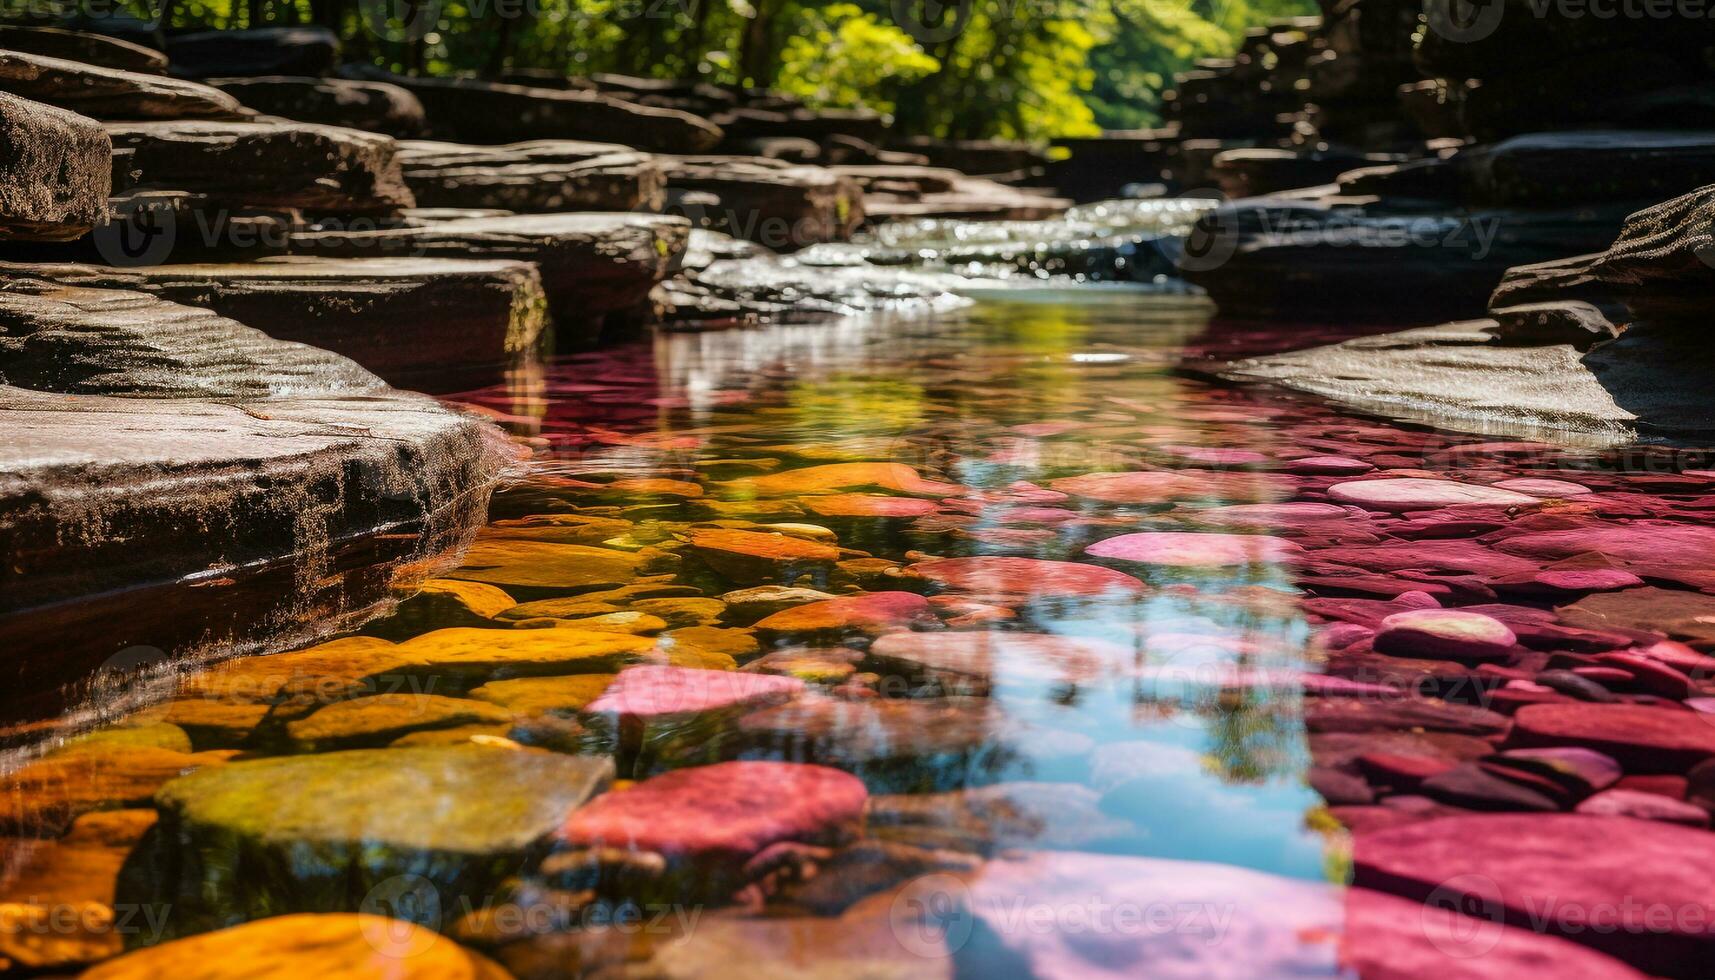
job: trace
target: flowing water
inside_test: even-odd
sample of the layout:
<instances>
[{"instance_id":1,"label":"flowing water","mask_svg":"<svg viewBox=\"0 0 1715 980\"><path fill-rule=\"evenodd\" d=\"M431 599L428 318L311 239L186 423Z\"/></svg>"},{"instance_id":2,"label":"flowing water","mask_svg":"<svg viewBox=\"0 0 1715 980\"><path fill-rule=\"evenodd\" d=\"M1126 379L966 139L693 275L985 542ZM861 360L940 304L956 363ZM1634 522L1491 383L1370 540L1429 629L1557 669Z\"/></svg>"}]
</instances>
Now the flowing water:
<instances>
[{"instance_id":1,"label":"flowing water","mask_svg":"<svg viewBox=\"0 0 1715 980\"><path fill-rule=\"evenodd\" d=\"M1325 929L1325 940L1271 963L1265 975L1334 975L1339 918L1305 910L1338 897L1349 870L1346 842L1311 783L1311 732L1374 730L1328 723L1319 708L1393 674L1319 682L1338 626L1363 620L1348 605L1416 590L1456 603L1493 599L1477 568L1358 558L1364 547L1438 550L1494 530L1491 513L1426 522L1329 502L1330 484L1386 470L1476 483L1599 472L1593 485L1644 510L1685 486L1636 480L1600 453L1464 435L1351 415L1288 393L1216 385L1181 371L1185 357L1281 342L1268 332L1212 328L1197 300L1166 295L1131 303L987 302L947 315L673 336L560 361L507 385L456 397L497 420L535 453L529 478L495 496L490 525L464 563L354 639L185 673L165 698L69 742L8 776L0 896L12 911L116 908L105 920L0 937L0 963L86 962L162 938L297 910L363 909L420 921L488 952L520 975L571 973L674 949L649 975L767 975L772 964L854 964L852 949L784 923L837 922L844 941L867 934L856 912L879 900L887 923L874 975L938 975L964 938L946 890L902 905L900 889L926 881L969 881L977 860L1058 851L1207 862L1267 873L1225 894L1296 888L1239 918ZM790 793L758 792L735 771L659 795L593 841L566 813L611 777L594 766L551 771L512 761L465 766L469 758L613 760L615 782L587 806L649 790L653 781L736 760L774 760L856 773L868 795L866 814L849 813L850 784L806 788L787 766L772 771ZM590 912L627 903L700 915L701 927L647 915L625 950L578 941L614 926ZM1082 885L1092 902L1135 887L1141 865L1097 865ZM1070 903L1066 867L1002 891L1023 901ZM554 911L520 927L481 913L495 901ZM297 765L240 786L221 780L260 757ZM159 826L149 800L169 777L199 765L200 772L161 791ZM750 820L751 840L721 839L722 822ZM759 919L734 947L732 919Z\"/></svg>"}]
</instances>

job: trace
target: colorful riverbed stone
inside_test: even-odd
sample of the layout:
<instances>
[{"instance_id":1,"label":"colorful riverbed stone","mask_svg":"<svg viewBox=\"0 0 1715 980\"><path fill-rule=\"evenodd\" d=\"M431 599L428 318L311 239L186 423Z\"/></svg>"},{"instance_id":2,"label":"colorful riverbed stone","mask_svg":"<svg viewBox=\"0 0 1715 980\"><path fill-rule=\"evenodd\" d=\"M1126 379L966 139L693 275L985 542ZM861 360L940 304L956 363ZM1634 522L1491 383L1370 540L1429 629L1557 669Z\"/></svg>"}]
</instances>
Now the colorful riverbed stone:
<instances>
[{"instance_id":1,"label":"colorful riverbed stone","mask_svg":"<svg viewBox=\"0 0 1715 980\"><path fill-rule=\"evenodd\" d=\"M1301 546L1283 538L1259 534L1230 534L1162 531L1131 534L1103 540L1087 547L1084 553L1094 556L1154 566L1188 568L1280 563L1288 561L1301 552Z\"/></svg>"},{"instance_id":2,"label":"colorful riverbed stone","mask_svg":"<svg viewBox=\"0 0 1715 980\"><path fill-rule=\"evenodd\" d=\"M1707 886L1715 870L1715 839L1706 831L1624 818L1573 814L1501 814L1449 817L1358 835L1354 847L1355 884L1414 900L1477 910L1490 920L1560 936L1602 951L1646 973L1685 978L1705 976L1715 937L1708 924L1715 920L1715 901Z\"/></svg>"},{"instance_id":3,"label":"colorful riverbed stone","mask_svg":"<svg viewBox=\"0 0 1715 980\"><path fill-rule=\"evenodd\" d=\"M370 749L251 760L195 773L166 784L155 796L164 839L174 847L176 878L160 883L164 900L174 903L169 932L179 936L278 913L354 911L368 891L398 875L417 875L435 888L442 903L487 895L506 874L521 871L528 849L561 826L574 809L605 788L614 776L612 760L527 749L467 746ZM293 868L293 874L258 876L245 870L260 867Z\"/></svg>"},{"instance_id":4,"label":"colorful riverbed stone","mask_svg":"<svg viewBox=\"0 0 1715 980\"><path fill-rule=\"evenodd\" d=\"M1329 487L1328 495L1331 500L1386 512L1405 512L1471 505L1482 505L1507 507L1539 504L1539 498L1528 494L1510 490L1446 480L1404 477L1348 481Z\"/></svg>"},{"instance_id":5,"label":"colorful riverbed stone","mask_svg":"<svg viewBox=\"0 0 1715 980\"><path fill-rule=\"evenodd\" d=\"M689 550L716 572L737 583L752 584L811 574L820 568L824 571L841 557L841 551L837 547L784 534L728 529L698 529L687 533L686 540Z\"/></svg>"},{"instance_id":6,"label":"colorful riverbed stone","mask_svg":"<svg viewBox=\"0 0 1715 980\"><path fill-rule=\"evenodd\" d=\"M771 761L730 761L657 775L622 791L608 793L571 814L552 836L555 844L561 848L641 852L664 857L671 886L665 893L687 901L725 898L744 883L746 863L768 847L786 842L826 844L848 839L858 833L868 795L862 782L848 773L821 766Z\"/></svg>"},{"instance_id":7,"label":"colorful riverbed stone","mask_svg":"<svg viewBox=\"0 0 1715 980\"><path fill-rule=\"evenodd\" d=\"M478 540L466 553L461 567L447 574L447 578L493 585L524 601L625 585L641 575L651 556L612 549L544 541L491 537Z\"/></svg>"},{"instance_id":8,"label":"colorful riverbed stone","mask_svg":"<svg viewBox=\"0 0 1715 980\"><path fill-rule=\"evenodd\" d=\"M350 748L371 748L388 744L410 733L475 725L507 725L514 719L511 712L499 706L481 701L419 693L387 693L330 704L284 726L289 749L302 752L318 752Z\"/></svg>"},{"instance_id":9,"label":"colorful riverbed stone","mask_svg":"<svg viewBox=\"0 0 1715 980\"><path fill-rule=\"evenodd\" d=\"M865 494L832 494L804 497L801 502L810 512L825 517L910 519L933 513L939 508L935 501L918 498Z\"/></svg>"},{"instance_id":10,"label":"colorful riverbed stone","mask_svg":"<svg viewBox=\"0 0 1715 980\"><path fill-rule=\"evenodd\" d=\"M960 975L1116 979L1146 976L1168 980L1334 975L1343 916L1340 892L1330 885L1275 876L1221 864L1047 850L1011 859L990 861L957 896L974 921L968 940L953 952ZM1123 929L1116 920L1101 928L1087 920L1093 909L1174 908L1173 915L1150 917ZM1052 910L1028 923L1007 912L1020 907Z\"/></svg>"},{"instance_id":11,"label":"colorful riverbed stone","mask_svg":"<svg viewBox=\"0 0 1715 980\"><path fill-rule=\"evenodd\" d=\"M489 959L423 927L400 919L368 914L299 914L276 916L134 951L102 964L83 975L94 980L153 980L162 976L188 980L236 980L262 975L315 977L342 980L379 976L444 980L507 980L508 973Z\"/></svg>"},{"instance_id":12,"label":"colorful riverbed stone","mask_svg":"<svg viewBox=\"0 0 1715 980\"><path fill-rule=\"evenodd\" d=\"M757 708L790 700L804 692L803 682L791 677L732 671L700 670L654 665L638 665L622 671L600 696L585 707L586 713L647 721L662 717Z\"/></svg>"},{"instance_id":13,"label":"colorful riverbed stone","mask_svg":"<svg viewBox=\"0 0 1715 980\"><path fill-rule=\"evenodd\" d=\"M1526 748L1571 746L1591 749L1616 759L1628 773L1679 773L1715 756L1715 725L1698 712L1641 705L1609 704L1542 704L1523 707L1515 714L1507 742L1508 747Z\"/></svg>"},{"instance_id":14,"label":"colorful riverbed stone","mask_svg":"<svg viewBox=\"0 0 1715 980\"><path fill-rule=\"evenodd\" d=\"M1490 616L1453 609L1418 609L1394 613L1381 620L1373 641L1376 651L1405 655L1473 661L1492 660L1506 657L1516 645L1518 638L1506 624Z\"/></svg>"},{"instance_id":15,"label":"colorful riverbed stone","mask_svg":"<svg viewBox=\"0 0 1715 980\"><path fill-rule=\"evenodd\" d=\"M1363 978L1401 978L1432 977L1438 980L1504 980L1531 975L1550 975L1563 980L1643 980L1645 975L1619 961L1571 941L1498 922L1484 914L1468 915L1448 903L1412 901L1362 887L1347 891L1340 949L1340 965Z\"/></svg>"},{"instance_id":16,"label":"colorful riverbed stone","mask_svg":"<svg viewBox=\"0 0 1715 980\"><path fill-rule=\"evenodd\" d=\"M963 490L962 486L924 478L916 469L901 463L876 462L826 464L736 480L725 485L733 491L764 496L784 496L829 491L874 487L915 496L941 497L955 495Z\"/></svg>"},{"instance_id":17,"label":"colorful riverbed stone","mask_svg":"<svg viewBox=\"0 0 1715 980\"><path fill-rule=\"evenodd\" d=\"M1147 587L1137 578L1116 570L1090 564L1018 557L979 556L916 562L906 570L943 587L976 597L988 597L1002 603L1035 599L1076 598L1111 596L1121 598L1145 593Z\"/></svg>"},{"instance_id":18,"label":"colorful riverbed stone","mask_svg":"<svg viewBox=\"0 0 1715 980\"><path fill-rule=\"evenodd\" d=\"M796 606L770 615L755 624L755 629L782 634L837 633L847 631L872 632L902 628L935 621L924 596L907 592L878 592L853 596L843 596Z\"/></svg>"},{"instance_id":19,"label":"colorful riverbed stone","mask_svg":"<svg viewBox=\"0 0 1715 980\"><path fill-rule=\"evenodd\" d=\"M1279 484L1262 475L1245 473L1205 473L1189 474L1172 471L1138 471L1113 473L1097 473L1054 480L1049 484L1052 489L1079 498L1115 504L1144 505L1164 505L1180 502L1215 500L1244 502L1265 499L1275 495Z\"/></svg>"}]
</instances>

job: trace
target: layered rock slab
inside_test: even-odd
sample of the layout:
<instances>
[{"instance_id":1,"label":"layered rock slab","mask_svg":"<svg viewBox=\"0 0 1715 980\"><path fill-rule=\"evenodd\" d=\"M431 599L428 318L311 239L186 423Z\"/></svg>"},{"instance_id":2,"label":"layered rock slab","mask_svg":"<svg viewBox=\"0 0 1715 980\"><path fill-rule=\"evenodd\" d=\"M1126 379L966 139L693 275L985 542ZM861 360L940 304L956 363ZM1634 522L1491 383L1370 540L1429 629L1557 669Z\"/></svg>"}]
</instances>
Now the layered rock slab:
<instances>
[{"instance_id":1,"label":"layered rock slab","mask_svg":"<svg viewBox=\"0 0 1715 980\"><path fill-rule=\"evenodd\" d=\"M177 119L232 120L244 118L246 114L236 99L213 88L193 82L97 66L45 56L0 50L0 91L78 112L99 120L156 120Z\"/></svg>"},{"instance_id":2,"label":"layered rock slab","mask_svg":"<svg viewBox=\"0 0 1715 980\"><path fill-rule=\"evenodd\" d=\"M77 264L2 265L0 272L38 277L81 287L136 290L235 319L280 340L309 344L350 357L392 385L430 391L457 391L495 382L539 345L547 324L547 299L533 265L512 261L387 258L335 259L280 257L244 263L173 265L119 269Z\"/></svg>"},{"instance_id":3,"label":"layered rock slab","mask_svg":"<svg viewBox=\"0 0 1715 980\"><path fill-rule=\"evenodd\" d=\"M59 28L16 25L0 25L0 48L100 67L144 74L163 75L167 73L168 59L162 52L115 37Z\"/></svg>"},{"instance_id":4,"label":"layered rock slab","mask_svg":"<svg viewBox=\"0 0 1715 980\"><path fill-rule=\"evenodd\" d=\"M419 396L398 393L349 360L306 346L281 342L209 312L130 291L88 289L12 277L0 291L0 400L8 434L0 468L0 553L5 554L0 629L9 649L55 648L58 658L8 661L4 670L20 696L56 685L123 649L146 644L159 656L220 645L277 643L280 632L333 629L376 611L399 565L460 546L480 519L489 490L508 461L488 426Z\"/></svg>"},{"instance_id":5,"label":"layered rock slab","mask_svg":"<svg viewBox=\"0 0 1715 980\"><path fill-rule=\"evenodd\" d=\"M657 162L649 155L615 144L554 139L488 147L430 141L409 141L400 145L400 159L404 174L421 207L490 209L526 213L581 211L655 211L661 206L665 178Z\"/></svg>"},{"instance_id":6,"label":"layered rock slab","mask_svg":"<svg viewBox=\"0 0 1715 980\"><path fill-rule=\"evenodd\" d=\"M0 148L0 238L59 241L78 238L105 217L111 178L111 144L99 125L90 119L59 109L0 92L0 126L8 136Z\"/></svg>"},{"instance_id":7,"label":"layered rock slab","mask_svg":"<svg viewBox=\"0 0 1715 980\"><path fill-rule=\"evenodd\" d=\"M467 218L426 222L418 226L392 229L311 231L294 235L290 247L295 254L348 258L376 256L511 260L532 262L538 265L549 300L549 314L571 335L560 338L573 343L596 335L610 316L633 313L648 305L649 291L670 273L685 246L690 225L682 218L636 214L586 213Z\"/></svg>"},{"instance_id":8,"label":"layered rock slab","mask_svg":"<svg viewBox=\"0 0 1715 980\"><path fill-rule=\"evenodd\" d=\"M107 129L115 147L133 151L132 163L147 186L192 191L230 203L345 212L389 211L415 204L397 165L395 141L387 137L355 130L309 124L178 121L112 124Z\"/></svg>"},{"instance_id":9,"label":"layered rock slab","mask_svg":"<svg viewBox=\"0 0 1715 980\"><path fill-rule=\"evenodd\" d=\"M244 106L270 115L303 122L352 128L404 139L420 136L426 125L423 106L410 92L390 83L331 78L272 75L257 77L210 78L208 84L239 100Z\"/></svg>"}]
</instances>

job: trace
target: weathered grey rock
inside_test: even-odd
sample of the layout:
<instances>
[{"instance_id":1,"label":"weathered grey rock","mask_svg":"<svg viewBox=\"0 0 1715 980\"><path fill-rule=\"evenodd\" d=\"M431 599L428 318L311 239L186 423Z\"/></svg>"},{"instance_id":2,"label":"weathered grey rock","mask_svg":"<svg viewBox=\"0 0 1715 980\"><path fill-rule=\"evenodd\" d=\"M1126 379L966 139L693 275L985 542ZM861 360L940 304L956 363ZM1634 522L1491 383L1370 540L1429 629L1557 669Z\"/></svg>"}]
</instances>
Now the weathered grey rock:
<instances>
[{"instance_id":1,"label":"weathered grey rock","mask_svg":"<svg viewBox=\"0 0 1715 980\"><path fill-rule=\"evenodd\" d=\"M1506 343L1523 345L1564 343L1580 350L1586 350L1596 343L1616 337L1619 331L1602 310L1587 302L1569 301L1524 304L1492 310L1496 323L1495 336Z\"/></svg>"},{"instance_id":2,"label":"weathered grey rock","mask_svg":"<svg viewBox=\"0 0 1715 980\"><path fill-rule=\"evenodd\" d=\"M355 130L306 124L183 121L112 124L107 129L116 147L135 150L134 165L141 173L144 186L193 191L233 203L348 212L386 211L415 204L399 170L395 142L387 137Z\"/></svg>"},{"instance_id":3,"label":"weathered grey rock","mask_svg":"<svg viewBox=\"0 0 1715 980\"><path fill-rule=\"evenodd\" d=\"M0 402L6 433L0 456L0 650L55 650L54 658L3 658L0 674L18 698L48 691L126 649L145 645L170 656L214 648L262 649L355 624L386 605L398 567L462 546L481 522L489 489L508 462L490 427L420 396L398 393L342 356L272 339L215 314L131 291L84 289L7 276L0 286Z\"/></svg>"},{"instance_id":4,"label":"weathered grey rock","mask_svg":"<svg viewBox=\"0 0 1715 980\"><path fill-rule=\"evenodd\" d=\"M420 877L445 909L462 897L480 901L508 875L522 872L528 851L558 828L573 810L606 788L614 774L612 759L507 748L456 746L364 750L258 760L228 765L223 779L212 770L175 780L157 793L160 842L173 850L177 874L160 900L173 903L172 933L182 935L280 913L357 911L373 889L400 875Z\"/></svg>"},{"instance_id":5,"label":"weathered grey rock","mask_svg":"<svg viewBox=\"0 0 1715 980\"><path fill-rule=\"evenodd\" d=\"M483 144L504 144L532 140L578 140L605 141L623 137L627 145L651 152L695 153L711 148L720 138L721 130L707 119L674 110L649 107L588 91L537 88L458 78L432 78L399 76L358 68L352 76L391 82L412 91L425 106L431 135L437 139Z\"/></svg>"},{"instance_id":6,"label":"weathered grey rock","mask_svg":"<svg viewBox=\"0 0 1715 980\"><path fill-rule=\"evenodd\" d=\"M684 219L670 216L602 213L580 213L458 219L404 228L354 231L323 230L293 236L293 253L326 257L360 257L386 255L522 260L538 264L549 300L549 313L566 331L558 337L562 343L592 338L612 315L631 314L648 303L649 292L673 269L685 247L690 225Z\"/></svg>"},{"instance_id":7,"label":"weathered grey rock","mask_svg":"<svg viewBox=\"0 0 1715 980\"><path fill-rule=\"evenodd\" d=\"M854 180L826 168L794 165L764 158L700 157L661 157L669 198L699 227L754 241L775 250L795 249L820 242L846 240L864 219L863 194ZM713 207L686 204L685 195L700 192L713 193L720 202Z\"/></svg>"},{"instance_id":8,"label":"weathered grey rock","mask_svg":"<svg viewBox=\"0 0 1715 980\"><path fill-rule=\"evenodd\" d=\"M238 30L206 31L166 35L166 50L173 74L189 78L253 75L283 75L320 76L330 73L338 59L340 45L337 36L327 28L311 26L286 26Z\"/></svg>"},{"instance_id":9,"label":"weathered grey rock","mask_svg":"<svg viewBox=\"0 0 1715 980\"><path fill-rule=\"evenodd\" d=\"M331 78L273 75L250 78L242 77L210 78L207 83L232 96L247 107L274 116L299 121L364 130L404 139L421 135L426 125L423 106L409 91L388 83Z\"/></svg>"},{"instance_id":10,"label":"weathered grey rock","mask_svg":"<svg viewBox=\"0 0 1715 980\"><path fill-rule=\"evenodd\" d=\"M104 120L197 119L235 120L247 115L234 98L210 87L193 82L84 64L50 57L0 50L0 90Z\"/></svg>"},{"instance_id":11,"label":"weathered grey rock","mask_svg":"<svg viewBox=\"0 0 1715 980\"><path fill-rule=\"evenodd\" d=\"M553 139L491 147L414 140L400 145L400 160L404 175L419 204L425 207L489 209L526 213L581 211L658 211L663 203L664 174L650 156L616 144Z\"/></svg>"},{"instance_id":12,"label":"weathered grey rock","mask_svg":"<svg viewBox=\"0 0 1715 980\"><path fill-rule=\"evenodd\" d=\"M1500 341L1494 321L1469 321L1351 340L1339 344L1238 362L1223 373L1235 379L1272 382L1374 411L1444 420L1444 424L1470 431L1491 432L1506 429L1565 437L1580 434L1604 441L1622 441L1643 434L1715 433L1715 408L1706 394L1715 383L1715 357L1700 336L1669 327L1634 325L1617 339L1584 352L1567 343L1516 347Z\"/></svg>"},{"instance_id":13,"label":"weathered grey rock","mask_svg":"<svg viewBox=\"0 0 1715 980\"><path fill-rule=\"evenodd\" d=\"M0 238L61 241L76 238L89 230L105 214L111 174L111 146L99 124L70 112L0 93L0 128L6 135L0 143Z\"/></svg>"},{"instance_id":14,"label":"weathered grey rock","mask_svg":"<svg viewBox=\"0 0 1715 980\"><path fill-rule=\"evenodd\" d=\"M167 56L158 50L115 37L60 28L13 25L0 25L0 49L22 52L112 69L148 74L161 75L167 72Z\"/></svg>"},{"instance_id":15,"label":"weathered grey rock","mask_svg":"<svg viewBox=\"0 0 1715 980\"><path fill-rule=\"evenodd\" d=\"M0 265L0 275L30 276L85 287L137 290L238 320L277 339L313 345L349 357L391 384L431 391L457 391L495 382L536 348L546 326L546 299L536 267L517 261L387 258L330 259L283 257L235 264L171 265L123 269L71 264Z\"/></svg>"}]
</instances>

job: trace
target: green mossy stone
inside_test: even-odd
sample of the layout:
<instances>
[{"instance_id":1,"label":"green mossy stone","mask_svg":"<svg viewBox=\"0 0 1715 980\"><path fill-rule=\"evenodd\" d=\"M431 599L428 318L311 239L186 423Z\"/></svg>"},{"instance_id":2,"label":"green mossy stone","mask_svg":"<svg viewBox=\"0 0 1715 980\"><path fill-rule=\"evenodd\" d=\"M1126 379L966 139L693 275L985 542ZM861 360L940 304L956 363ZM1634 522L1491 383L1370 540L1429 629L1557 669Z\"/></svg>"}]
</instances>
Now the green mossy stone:
<instances>
[{"instance_id":1,"label":"green mossy stone","mask_svg":"<svg viewBox=\"0 0 1715 980\"><path fill-rule=\"evenodd\" d=\"M148 894L127 894L121 898L173 903L169 932L184 935L285 913L357 911L389 895L408 894L422 916L439 909L451 914L465 901L479 902L506 878L529 869L539 845L573 810L608 787L615 771L609 758L569 756L534 750L468 745L359 750L232 763L223 779L211 770L171 781L154 798L162 816L155 842L163 866L174 870Z\"/></svg>"}]
</instances>

